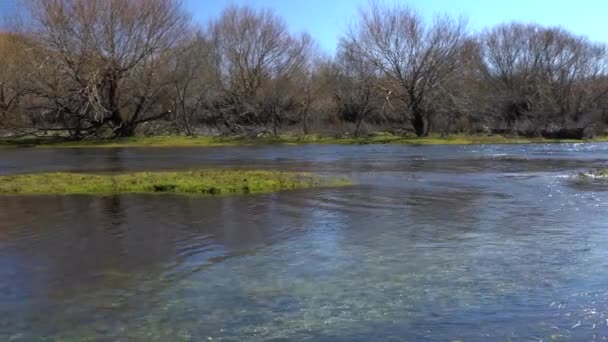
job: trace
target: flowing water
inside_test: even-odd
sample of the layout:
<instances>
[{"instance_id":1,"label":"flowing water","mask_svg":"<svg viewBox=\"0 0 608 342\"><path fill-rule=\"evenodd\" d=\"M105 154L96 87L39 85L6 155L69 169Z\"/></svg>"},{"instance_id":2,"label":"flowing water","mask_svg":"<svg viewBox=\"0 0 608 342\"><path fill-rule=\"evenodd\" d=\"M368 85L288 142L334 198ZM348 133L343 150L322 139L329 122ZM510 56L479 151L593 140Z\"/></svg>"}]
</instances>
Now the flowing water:
<instances>
[{"instance_id":1,"label":"flowing water","mask_svg":"<svg viewBox=\"0 0 608 342\"><path fill-rule=\"evenodd\" d=\"M428 146L371 145L367 146L333 146L329 145L204 148L194 149L17 149L0 151L0 174L47 171L110 171L228 167L232 168L301 170L350 176L357 184L351 187L292 191L263 195L205 198L164 195L90 196L0 196L0 340L22 341L127 341L190 341L289 340L366 341L372 340L501 341L604 340L608 338L608 187L602 184L580 184L569 177L579 171L608 165L608 144L554 144L548 145Z\"/></svg>"}]
</instances>

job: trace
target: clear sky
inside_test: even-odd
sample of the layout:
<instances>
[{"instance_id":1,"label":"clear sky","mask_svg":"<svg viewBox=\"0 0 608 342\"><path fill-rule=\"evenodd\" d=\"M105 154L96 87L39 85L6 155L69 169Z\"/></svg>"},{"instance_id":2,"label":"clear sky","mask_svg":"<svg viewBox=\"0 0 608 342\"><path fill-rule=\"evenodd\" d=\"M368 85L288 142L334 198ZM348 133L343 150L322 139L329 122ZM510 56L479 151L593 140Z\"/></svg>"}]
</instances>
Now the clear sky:
<instances>
[{"instance_id":1,"label":"clear sky","mask_svg":"<svg viewBox=\"0 0 608 342\"><path fill-rule=\"evenodd\" d=\"M471 28L477 30L506 21L536 22L545 25L560 25L577 34L584 35L595 41L608 42L608 0L447 0L412 0L408 1L380 0L385 3L405 3L419 11L424 16L430 18L436 13L445 13L456 16L461 15L468 17ZM231 4L251 6L257 8L271 8L284 18L293 32L308 31L326 52L332 54L341 36L357 18L359 7L368 5L368 0L186 0L186 5L193 15L195 21L200 22L219 16L223 8Z\"/></svg>"}]
</instances>

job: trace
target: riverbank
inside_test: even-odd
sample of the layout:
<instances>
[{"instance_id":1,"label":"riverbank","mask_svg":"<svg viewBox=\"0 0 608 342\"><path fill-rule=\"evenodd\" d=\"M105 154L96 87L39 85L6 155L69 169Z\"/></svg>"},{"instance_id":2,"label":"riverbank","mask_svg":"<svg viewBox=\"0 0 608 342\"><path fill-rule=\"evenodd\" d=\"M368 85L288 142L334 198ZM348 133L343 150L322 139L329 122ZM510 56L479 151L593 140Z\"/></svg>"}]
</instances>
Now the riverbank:
<instances>
[{"instance_id":1,"label":"riverbank","mask_svg":"<svg viewBox=\"0 0 608 342\"><path fill-rule=\"evenodd\" d=\"M269 171L213 170L198 170L196 171L164 172L141 172L117 174L95 174L62 172L56 173L22 174L18 175L0 176L0 195L57 194L113 194L136 193L164 193L210 195L265 193L284 190L334 186L342 186L350 184L348 180L341 178L324 178L308 173Z\"/></svg>"},{"instance_id":2,"label":"riverbank","mask_svg":"<svg viewBox=\"0 0 608 342\"><path fill-rule=\"evenodd\" d=\"M280 144L296 145L301 144L394 144L417 145L460 145L483 144L515 144L548 143L608 142L608 136L585 140L508 137L500 135L456 135L444 136L434 135L426 137L407 137L382 133L359 138L351 137L334 137L314 135L289 135L254 137L187 136L172 135L168 136L141 136L125 138L103 139L89 139L76 141L53 137L38 138L0 139L0 147L79 148L90 148L143 147L202 147L263 145Z\"/></svg>"}]
</instances>

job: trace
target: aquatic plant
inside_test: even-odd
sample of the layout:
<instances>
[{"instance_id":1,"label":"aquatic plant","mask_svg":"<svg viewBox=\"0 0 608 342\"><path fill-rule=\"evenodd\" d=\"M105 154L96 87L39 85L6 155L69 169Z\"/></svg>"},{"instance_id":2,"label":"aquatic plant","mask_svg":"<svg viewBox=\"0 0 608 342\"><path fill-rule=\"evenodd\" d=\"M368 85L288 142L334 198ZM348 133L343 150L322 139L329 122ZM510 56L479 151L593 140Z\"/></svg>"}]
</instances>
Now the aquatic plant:
<instances>
[{"instance_id":1,"label":"aquatic plant","mask_svg":"<svg viewBox=\"0 0 608 342\"><path fill-rule=\"evenodd\" d=\"M575 175L574 180L583 182L587 181L604 180L608 180L608 169L596 169L594 170L590 170L586 172L580 172Z\"/></svg>"},{"instance_id":2,"label":"aquatic plant","mask_svg":"<svg viewBox=\"0 0 608 342\"><path fill-rule=\"evenodd\" d=\"M104 174L73 173L67 172L11 175L0 177L0 194L102 194L125 193L176 193L213 195L258 193L325 186L336 186L349 184L348 180L341 178L325 178L308 173L273 171L213 170L197 170L195 171L158 172L142 172L115 174L110 173Z\"/></svg>"}]
</instances>

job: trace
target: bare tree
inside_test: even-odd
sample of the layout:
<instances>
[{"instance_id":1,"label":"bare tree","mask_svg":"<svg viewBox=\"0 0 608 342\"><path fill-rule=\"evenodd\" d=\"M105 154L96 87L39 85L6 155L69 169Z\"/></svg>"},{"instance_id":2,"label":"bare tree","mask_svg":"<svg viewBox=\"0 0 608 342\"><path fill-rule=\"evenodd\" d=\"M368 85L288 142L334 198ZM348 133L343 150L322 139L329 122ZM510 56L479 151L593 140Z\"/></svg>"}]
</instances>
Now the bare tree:
<instances>
[{"instance_id":1,"label":"bare tree","mask_svg":"<svg viewBox=\"0 0 608 342\"><path fill-rule=\"evenodd\" d=\"M231 133L278 134L282 128L300 129L305 135L316 129L312 123L349 129L357 137L377 124L417 134L488 131L555 136L552 132L574 128L574 137L608 122L608 45L595 43L558 27L511 23L495 26L474 37L468 34L465 19L439 16L428 22L409 7L373 4L361 11L358 23L344 36L333 59L322 56L311 35L290 33L284 20L272 11L232 6L201 29L193 29L180 0L24 0L23 15L14 16L0 31L0 124L20 133L59 131L78 138L103 135L124 136L164 128L193 135L204 126Z\"/></svg>"},{"instance_id":2,"label":"bare tree","mask_svg":"<svg viewBox=\"0 0 608 342\"><path fill-rule=\"evenodd\" d=\"M34 24L31 34L32 39L36 42L39 53L46 55L39 67L50 79L42 79L35 89L40 95L49 99L48 110L63 118L69 129L75 134L94 134L108 124L116 136L131 136L139 124L165 117L170 112L158 101L165 85L163 80L159 80L155 72L167 59L163 55L173 49L187 27L189 18L183 10L180 2L176 0L31 0L30 9Z\"/></svg>"},{"instance_id":3,"label":"bare tree","mask_svg":"<svg viewBox=\"0 0 608 342\"><path fill-rule=\"evenodd\" d=\"M247 7L232 7L226 9L219 20L212 23L211 30L213 39L219 58L219 72L221 76L224 95L217 107L226 124L233 132L239 122L257 124L261 123L270 124L275 135L280 123L282 112L289 110L294 106L293 99L285 97L289 83L305 68L313 40L307 34L296 38L288 32L285 22L269 10L261 10L257 11Z\"/></svg>"},{"instance_id":4,"label":"bare tree","mask_svg":"<svg viewBox=\"0 0 608 342\"><path fill-rule=\"evenodd\" d=\"M369 60L358 54L353 45L347 41L342 41L339 50L337 58L338 75L337 78L338 83L335 90L335 100L338 106L338 110L344 119L355 122L355 126L353 134L359 136L361 132L362 125L367 117L375 108L376 98L380 98L380 94L384 89L378 89L378 80L375 67ZM386 90L386 96L390 97L390 90Z\"/></svg>"},{"instance_id":5,"label":"bare tree","mask_svg":"<svg viewBox=\"0 0 608 342\"><path fill-rule=\"evenodd\" d=\"M178 47L173 55L166 77L172 85L171 96L173 103L175 119L179 130L189 135L194 135L193 121L200 119L201 110L210 103L220 87L217 63L217 55L207 34L199 30L183 41L183 45Z\"/></svg>"},{"instance_id":6,"label":"bare tree","mask_svg":"<svg viewBox=\"0 0 608 342\"><path fill-rule=\"evenodd\" d=\"M0 58L3 62L3 66L0 70L0 125L3 124L9 114L13 114L16 109L20 96L22 92L19 85L19 69L20 65L19 61L21 48L17 36L7 33L0 33Z\"/></svg>"},{"instance_id":7,"label":"bare tree","mask_svg":"<svg viewBox=\"0 0 608 342\"><path fill-rule=\"evenodd\" d=\"M560 28L548 28L533 24L510 23L501 25L488 30L482 35L484 63L482 68L488 84L492 89L489 108L494 108L512 130L517 131L515 124L524 120L531 124L531 130L537 130L540 126L557 125L567 125L569 121L578 122L584 113L588 113L594 110L608 90L605 80L608 63L606 46L589 42L586 38L576 36Z\"/></svg>"},{"instance_id":8,"label":"bare tree","mask_svg":"<svg viewBox=\"0 0 608 342\"><path fill-rule=\"evenodd\" d=\"M463 62L462 49L467 37L466 19L453 20L447 17L438 17L430 24L425 23L421 16L409 8L400 6L383 7L373 2L369 9L361 12L360 21L346 38L360 58L377 67L382 73L386 87L392 91L395 106L399 108L410 122L415 133L419 136L427 135L429 131L428 119L434 114L432 106L434 100L447 91L441 84L455 73Z\"/></svg>"}]
</instances>

